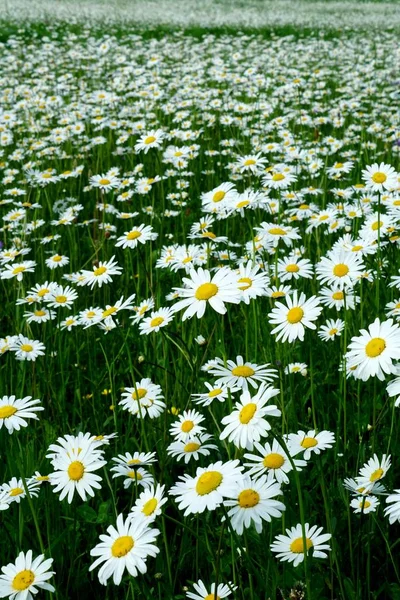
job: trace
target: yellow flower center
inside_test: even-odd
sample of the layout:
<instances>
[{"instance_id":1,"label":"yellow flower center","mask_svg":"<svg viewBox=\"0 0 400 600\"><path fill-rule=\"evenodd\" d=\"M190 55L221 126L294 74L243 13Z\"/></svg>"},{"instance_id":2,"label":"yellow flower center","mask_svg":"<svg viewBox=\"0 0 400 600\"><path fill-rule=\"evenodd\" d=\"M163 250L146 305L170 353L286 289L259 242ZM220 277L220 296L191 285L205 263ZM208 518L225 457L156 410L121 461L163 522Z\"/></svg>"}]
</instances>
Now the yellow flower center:
<instances>
[{"instance_id":1,"label":"yellow flower center","mask_svg":"<svg viewBox=\"0 0 400 600\"><path fill-rule=\"evenodd\" d=\"M202 474L199 478L196 485L196 492L201 496L206 495L218 488L222 481L223 477L221 473L216 471L209 471Z\"/></svg>"},{"instance_id":2,"label":"yellow flower center","mask_svg":"<svg viewBox=\"0 0 400 600\"><path fill-rule=\"evenodd\" d=\"M299 207L299 209L303 210L307 210L309 209L309 205L307 204L301 204Z\"/></svg>"},{"instance_id":3,"label":"yellow flower center","mask_svg":"<svg viewBox=\"0 0 400 600\"><path fill-rule=\"evenodd\" d=\"M206 600L215 600L215 597L216 599L217 600L221 600L220 596L218 596L217 594L216 598L214 592L209 594L203 599Z\"/></svg>"},{"instance_id":4,"label":"yellow flower center","mask_svg":"<svg viewBox=\"0 0 400 600\"><path fill-rule=\"evenodd\" d=\"M338 277L343 277L348 274L349 270L349 267L346 265L342 263L335 265L333 270L333 274Z\"/></svg>"},{"instance_id":5,"label":"yellow flower center","mask_svg":"<svg viewBox=\"0 0 400 600\"><path fill-rule=\"evenodd\" d=\"M304 546L303 539L304 538L300 537L293 540L293 541L290 545L290 551L294 553L304 553ZM306 551L313 547L313 543L311 539L307 538L306 539Z\"/></svg>"},{"instance_id":6,"label":"yellow flower center","mask_svg":"<svg viewBox=\"0 0 400 600\"><path fill-rule=\"evenodd\" d=\"M189 433L194 427L195 426L193 421L189 420L185 420L187 421L183 421L181 425L181 430L185 433Z\"/></svg>"},{"instance_id":7,"label":"yellow flower center","mask_svg":"<svg viewBox=\"0 0 400 600\"><path fill-rule=\"evenodd\" d=\"M238 208L242 208L250 204L249 200L242 200L244 201L240 201L236 206Z\"/></svg>"},{"instance_id":8,"label":"yellow flower center","mask_svg":"<svg viewBox=\"0 0 400 600\"><path fill-rule=\"evenodd\" d=\"M203 234L202 232L202 237L205 237L210 239L214 239L218 236L212 232L204 232Z\"/></svg>"},{"instance_id":9,"label":"yellow flower center","mask_svg":"<svg viewBox=\"0 0 400 600\"><path fill-rule=\"evenodd\" d=\"M21 266L19 267L14 268L13 273L13 274L17 274L25 271L27 267Z\"/></svg>"},{"instance_id":10,"label":"yellow flower center","mask_svg":"<svg viewBox=\"0 0 400 600\"><path fill-rule=\"evenodd\" d=\"M257 409L257 405L254 403L248 403L248 404L244 406L240 412L239 417L240 422L243 424L247 424L250 422L254 415Z\"/></svg>"},{"instance_id":11,"label":"yellow flower center","mask_svg":"<svg viewBox=\"0 0 400 600\"><path fill-rule=\"evenodd\" d=\"M278 469L282 467L285 462L285 458L280 454L278 453L270 453L264 457L263 462L264 467L270 469Z\"/></svg>"},{"instance_id":12,"label":"yellow flower center","mask_svg":"<svg viewBox=\"0 0 400 600\"><path fill-rule=\"evenodd\" d=\"M246 365L240 365L242 366L237 366L233 368L231 372L233 376L240 377L245 377L245 378L253 376L255 373L254 369Z\"/></svg>"},{"instance_id":13,"label":"yellow flower center","mask_svg":"<svg viewBox=\"0 0 400 600\"><path fill-rule=\"evenodd\" d=\"M60 262L62 260L62 256L58 255L56 255L52 257L53 262Z\"/></svg>"},{"instance_id":14,"label":"yellow flower center","mask_svg":"<svg viewBox=\"0 0 400 600\"><path fill-rule=\"evenodd\" d=\"M214 193L212 200L215 203L217 203L221 201L225 198L226 192L225 192L221 190Z\"/></svg>"},{"instance_id":15,"label":"yellow flower center","mask_svg":"<svg viewBox=\"0 0 400 600\"><path fill-rule=\"evenodd\" d=\"M97 277L103 275L107 270L107 268L103 266L101 266L94 270L94 275Z\"/></svg>"},{"instance_id":16,"label":"yellow flower center","mask_svg":"<svg viewBox=\"0 0 400 600\"><path fill-rule=\"evenodd\" d=\"M105 318L113 314L118 311L117 307L113 306L115 307L111 307L104 311L103 310L102 317Z\"/></svg>"},{"instance_id":17,"label":"yellow flower center","mask_svg":"<svg viewBox=\"0 0 400 600\"><path fill-rule=\"evenodd\" d=\"M330 336L331 334L332 336L337 334L338 333L338 329L334 328L330 330L329 332Z\"/></svg>"},{"instance_id":18,"label":"yellow flower center","mask_svg":"<svg viewBox=\"0 0 400 600\"><path fill-rule=\"evenodd\" d=\"M156 141L156 137L154 136L149 136L144 140L144 144L148 145Z\"/></svg>"},{"instance_id":19,"label":"yellow flower center","mask_svg":"<svg viewBox=\"0 0 400 600\"><path fill-rule=\"evenodd\" d=\"M312 437L306 437L302 440L301 445L302 447L306 449L314 447L318 445L318 441L314 438Z\"/></svg>"},{"instance_id":20,"label":"yellow flower center","mask_svg":"<svg viewBox=\"0 0 400 600\"><path fill-rule=\"evenodd\" d=\"M339 292L335 292L332 296L333 299L339 301L344 299L344 293L341 291L337 291Z\"/></svg>"},{"instance_id":21,"label":"yellow flower center","mask_svg":"<svg viewBox=\"0 0 400 600\"><path fill-rule=\"evenodd\" d=\"M184 446L184 452L189 453L197 451L200 447L200 445L199 443L191 442Z\"/></svg>"},{"instance_id":22,"label":"yellow flower center","mask_svg":"<svg viewBox=\"0 0 400 600\"><path fill-rule=\"evenodd\" d=\"M384 472L382 468L380 468L376 470L371 474L370 479L371 482L374 482L382 478L384 474Z\"/></svg>"},{"instance_id":23,"label":"yellow flower center","mask_svg":"<svg viewBox=\"0 0 400 600\"><path fill-rule=\"evenodd\" d=\"M356 252L362 250L363 248L363 246L359 245L357 245L352 248L352 252Z\"/></svg>"},{"instance_id":24,"label":"yellow flower center","mask_svg":"<svg viewBox=\"0 0 400 600\"><path fill-rule=\"evenodd\" d=\"M150 516L155 510L157 508L158 502L156 498L152 498L149 500L143 505L142 512L145 516Z\"/></svg>"},{"instance_id":25,"label":"yellow flower center","mask_svg":"<svg viewBox=\"0 0 400 600\"><path fill-rule=\"evenodd\" d=\"M63 304L67 302L67 297L64 295L60 295L55 297L55 301L60 304Z\"/></svg>"},{"instance_id":26,"label":"yellow flower center","mask_svg":"<svg viewBox=\"0 0 400 600\"><path fill-rule=\"evenodd\" d=\"M140 473L134 470L132 470L127 473L128 477L132 479L136 479L136 481L139 481L143 479L143 475Z\"/></svg>"},{"instance_id":27,"label":"yellow flower center","mask_svg":"<svg viewBox=\"0 0 400 600\"><path fill-rule=\"evenodd\" d=\"M48 288L44 288L42 289L36 294L40 297L42 297L49 293L50 290Z\"/></svg>"},{"instance_id":28,"label":"yellow flower center","mask_svg":"<svg viewBox=\"0 0 400 600\"><path fill-rule=\"evenodd\" d=\"M23 344L22 346L21 344L20 350L22 350L24 352L31 352L33 350L33 346L29 344Z\"/></svg>"},{"instance_id":29,"label":"yellow flower center","mask_svg":"<svg viewBox=\"0 0 400 600\"><path fill-rule=\"evenodd\" d=\"M0 419L3 419L11 417L13 415L17 412L17 408L16 408L13 406L8 405L0 407Z\"/></svg>"},{"instance_id":30,"label":"yellow flower center","mask_svg":"<svg viewBox=\"0 0 400 600\"><path fill-rule=\"evenodd\" d=\"M69 465L68 470L68 475L70 479L74 481L78 481L81 480L84 474L84 466L82 462L78 461L74 461Z\"/></svg>"},{"instance_id":31,"label":"yellow flower center","mask_svg":"<svg viewBox=\"0 0 400 600\"><path fill-rule=\"evenodd\" d=\"M304 315L304 312L302 308L298 307L292 307L288 312L287 317L287 321L291 324L295 324L301 321Z\"/></svg>"},{"instance_id":32,"label":"yellow flower center","mask_svg":"<svg viewBox=\"0 0 400 600\"><path fill-rule=\"evenodd\" d=\"M365 500L363 504L363 502L360 503L360 508L364 507L363 508L364 510L370 507L371 505L371 503L367 500Z\"/></svg>"},{"instance_id":33,"label":"yellow flower center","mask_svg":"<svg viewBox=\"0 0 400 600\"><path fill-rule=\"evenodd\" d=\"M10 492L10 496L13 497L20 495L24 493L24 491L23 489L19 487L14 487Z\"/></svg>"},{"instance_id":34,"label":"yellow flower center","mask_svg":"<svg viewBox=\"0 0 400 600\"><path fill-rule=\"evenodd\" d=\"M130 240L134 240L140 237L143 234L139 231L132 231L127 234L127 240L132 241Z\"/></svg>"},{"instance_id":35,"label":"yellow flower center","mask_svg":"<svg viewBox=\"0 0 400 600\"><path fill-rule=\"evenodd\" d=\"M184 263L182 264L187 264L193 260L193 258L189 256L187 257L185 259L184 258L182 262Z\"/></svg>"},{"instance_id":36,"label":"yellow flower center","mask_svg":"<svg viewBox=\"0 0 400 600\"><path fill-rule=\"evenodd\" d=\"M340 169L341 168L343 168L343 163L338 162L338 164L337 162L334 166L334 168Z\"/></svg>"},{"instance_id":37,"label":"yellow flower center","mask_svg":"<svg viewBox=\"0 0 400 600\"><path fill-rule=\"evenodd\" d=\"M217 388L208 392L208 396L209 398L213 398L220 394L223 390L221 388Z\"/></svg>"},{"instance_id":38,"label":"yellow flower center","mask_svg":"<svg viewBox=\"0 0 400 600\"><path fill-rule=\"evenodd\" d=\"M34 313L34 315L38 317L42 317L46 315L46 312L43 310L35 310Z\"/></svg>"},{"instance_id":39,"label":"yellow flower center","mask_svg":"<svg viewBox=\"0 0 400 600\"><path fill-rule=\"evenodd\" d=\"M276 291L271 294L271 297L275 299L276 298L280 298L285 296L285 293L282 291Z\"/></svg>"},{"instance_id":40,"label":"yellow flower center","mask_svg":"<svg viewBox=\"0 0 400 600\"><path fill-rule=\"evenodd\" d=\"M384 339L378 337L376 338L372 338L367 344L365 348L365 351L368 357L373 358L378 356L382 354L386 347L386 343Z\"/></svg>"},{"instance_id":41,"label":"yellow flower center","mask_svg":"<svg viewBox=\"0 0 400 600\"><path fill-rule=\"evenodd\" d=\"M253 159L248 159L244 162L244 166L250 166L256 164L256 161Z\"/></svg>"},{"instance_id":42,"label":"yellow flower center","mask_svg":"<svg viewBox=\"0 0 400 600\"><path fill-rule=\"evenodd\" d=\"M295 273L299 271L300 270L297 264L291 264L287 265L285 270L290 273Z\"/></svg>"},{"instance_id":43,"label":"yellow flower center","mask_svg":"<svg viewBox=\"0 0 400 600\"><path fill-rule=\"evenodd\" d=\"M387 179L387 177L385 173L381 172L377 171L379 172L374 173L373 177L372 175L372 181L373 179L374 183L380 184L385 182Z\"/></svg>"},{"instance_id":44,"label":"yellow flower center","mask_svg":"<svg viewBox=\"0 0 400 600\"><path fill-rule=\"evenodd\" d=\"M120 558L127 555L134 546L134 539L130 536L122 536L117 538L112 545L111 550L112 556L116 558Z\"/></svg>"},{"instance_id":45,"label":"yellow flower center","mask_svg":"<svg viewBox=\"0 0 400 600\"><path fill-rule=\"evenodd\" d=\"M217 294L218 292L218 286L213 283L204 283L198 287L195 293L195 296L197 300L202 300L206 301Z\"/></svg>"},{"instance_id":46,"label":"yellow flower center","mask_svg":"<svg viewBox=\"0 0 400 600\"><path fill-rule=\"evenodd\" d=\"M12 582L12 588L18 592L23 591L27 589L32 585L35 580L35 574L30 570L22 570L15 576Z\"/></svg>"},{"instance_id":47,"label":"yellow flower center","mask_svg":"<svg viewBox=\"0 0 400 600\"><path fill-rule=\"evenodd\" d=\"M382 227L383 226L383 222L381 221L376 221L371 225L371 229L375 231Z\"/></svg>"},{"instance_id":48,"label":"yellow flower center","mask_svg":"<svg viewBox=\"0 0 400 600\"><path fill-rule=\"evenodd\" d=\"M252 280L249 278L243 277L245 278L241 278L237 281L243 285L238 285L239 289L244 290L248 289L248 288L252 287Z\"/></svg>"},{"instance_id":49,"label":"yellow flower center","mask_svg":"<svg viewBox=\"0 0 400 600\"><path fill-rule=\"evenodd\" d=\"M111 182L110 180L106 178L103 178L99 180L99 184L105 186L110 184Z\"/></svg>"},{"instance_id":50,"label":"yellow flower center","mask_svg":"<svg viewBox=\"0 0 400 600\"><path fill-rule=\"evenodd\" d=\"M132 392L131 397L135 400L139 400L143 398L147 393L147 390L143 388L138 388Z\"/></svg>"},{"instance_id":51,"label":"yellow flower center","mask_svg":"<svg viewBox=\"0 0 400 600\"><path fill-rule=\"evenodd\" d=\"M141 461L138 459L132 459L127 462L128 465L134 465L141 464Z\"/></svg>"},{"instance_id":52,"label":"yellow flower center","mask_svg":"<svg viewBox=\"0 0 400 600\"><path fill-rule=\"evenodd\" d=\"M255 506L259 503L260 497L257 491L251 489L248 489L241 491L238 497L238 502L241 508L251 508Z\"/></svg>"},{"instance_id":53,"label":"yellow flower center","mask_svg":"<svg viewBox=\"0 0 400 600\"><path fill-rule=\"evenodd\" d=\"M159 316L152 319L150 323L150 326L155 328L162 324L165 320L163 317Z\"/></svg>"},{"instance_id":54,"label":"yellow flower center","mask_svg":"<svg viewBox=\"0 0 400 600\"><path fill-rule=\"evenodd\" d=\"M279 227L277 227L269 229L268 233L272 235L286 235L286 231L283 229Z\"/></svg>"},{"instance_id":55,"label":"yellow flower center","mask_svg":"<svg viewBox=\"0 0 400 600\"><path fill-rule=\"evenodd\" d=\"M272 180L276 182L279 181L281 181L285 179L285 176L281 173L277 173L272 176Z\"/></svg>"}]
</instances>

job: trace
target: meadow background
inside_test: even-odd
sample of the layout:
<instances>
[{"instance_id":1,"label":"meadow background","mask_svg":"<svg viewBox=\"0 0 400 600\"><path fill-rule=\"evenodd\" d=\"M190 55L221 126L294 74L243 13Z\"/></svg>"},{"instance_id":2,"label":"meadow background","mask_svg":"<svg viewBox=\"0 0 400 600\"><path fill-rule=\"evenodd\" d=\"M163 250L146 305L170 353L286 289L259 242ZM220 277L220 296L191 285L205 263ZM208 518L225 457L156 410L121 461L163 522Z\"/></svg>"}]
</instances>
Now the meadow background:
<instances>
[{"instance_id":1,"label":"meadow background","mask_svg":"<svg viewBox=\"0 0 400 600\"><path fill-rule=\"evenodd\" d=\"M0 567L14 562L20 551L53 558L55 593L40 591L38 597L89 598L184 599L200 579L208 590L197 599L400 599L399 523L385 515L386 497L400 486L398 409L386 386L398 372L362 380L353 376L344 357L352 339L376 320L393 320L396 329L400 312L397 287L388 285L399 273L399 53L400 7L399 2L227 1L206 2L51 1L2 0L0 39L1 230L0 397L40 399L43 411L9 436L6 423L14 417L0 408L2 532ZM205 393L217 378L209 373L216 357L226 364L240 356L251 365L267 365L277 375L268 383L279 391L271 401L282 414L267 419L272 428L260 443L283 443L295 432L331 432L335 442L314 453L300 471L292 468L278 498L287 509L257 532L253 525L239 535L227 518L227 505L185 516L170 491L184 475L196 477L196 468L243 458L250 451L221 437L223 418L233 413L241 395L237 390L203 407L191 395ZM119 514L127 515L145 488L136 476L113 477L114 457L136 452L155 453L156 461L142 466L168 499L152 526L159 528L157 557L148 557L147 572L131 578L126 572L120 585L100 585L90 552ZM175 306L190 263L216 274L225 266L235 274L240 264L258 265L264 276L258 297L226 306L225 315L216 313L208 302L204 317L183 320L179 310L165 327L146 333L138 327L153 310ZM61 435L113 436L101 448L106 464L95 473L103 479L93 498L61 499L46 479L54 470L47 454ZM271 311L295 291L319 299L317 330L306 329L304 341L280 342L272 332ZM331 535L326 559L309 555L297 566L279 560L270 549L275 537L298 524L316 525ZM349 304L324 305L316 265L333 250L351 253L358 246L359 273L345 289ZM186 462L171 455L173 423L193 420L194 410L215 448ZM354 495L344 486L376 453L378 471L389 454L392 466L382 469L375 510L368 512L365 498L354 513ZM134 397L146 377L163 391L159 416L150 419L147 404L131 415L120 403L123 390L131 388ZM394 167L398 180L389 190L366 187L365 167L382 163ZM94 270L113 257L122 271L102 286L79 285L78 273ZM158 236L132 248L116 246L117 239L143 224ZM286 279L278 260L310 260L311 278ZM18 359L15 335L45 344L36 360ZM225 182L237 191L223 210L207 204ZM299 235L291 243L262 236L263 222ZM342 321L335 332L326 341L317 334L329 319ZM29 259L36 263L20 276L5 277L8 264L16 268ZM55 311L47 322L28 321L27 311ZM56 304L68 286L77 293L69 309ZM267 174L293 175L287 186L264 182ZM95 309L100 318L86 328L83 313ZM62 266L50 267L46 261L55 256L70 259ZM118 300L134 296L127 310L119 310ZM229 586L219 594L209 591L212 582ZM152 298L155 306L140 314L140 307ZM37 296L40 287L59 291ZM146 149L149 136L161 143Z\"/></svg>"}]
</instances>

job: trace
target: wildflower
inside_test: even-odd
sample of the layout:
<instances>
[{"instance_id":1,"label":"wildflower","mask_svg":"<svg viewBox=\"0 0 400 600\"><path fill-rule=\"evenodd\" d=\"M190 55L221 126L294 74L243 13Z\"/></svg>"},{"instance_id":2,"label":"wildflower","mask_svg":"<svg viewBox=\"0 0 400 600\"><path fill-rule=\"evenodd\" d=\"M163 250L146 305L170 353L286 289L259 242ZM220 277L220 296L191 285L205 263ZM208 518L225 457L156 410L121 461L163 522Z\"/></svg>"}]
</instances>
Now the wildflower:
<instances>
[{"instance_id":1,"label":"wildflower","mask_svg":"<svg viewBox=\"0 0 400 600\"><path fill-rule=\"evenodd\" d=\"M13 600L33 600L33 595L36 595L40 589L50 592L55 592L55 588L50 584L46 582L56 573L49 570L54 562L52 558L46 559L42 554L33 559L33 554L31 549L26 554L21 551L16 559L15 563L9 563L6 567L2 567L2 573L0 576L0 598L10 597Z\"/></svg>"},{"instance_id":2,"label":"wildflower","mask_svg":"<svg viewBox=\"0 0 400 600\"><path fill-rule=\"evenodd\" d=\"M277 557L282 561L288 561L292 563L294 567L298 566L304 560L304 556L311 548L313 551L313 557L318 558L327 558L326 551L330 550L329 544L325 543L331 539L331 534L322 534L323 529L316 526L311 527L307 522L304 526L304 538L303 531L301 524L286 530L286 535L278 535L275 539L271 546L272 552L277 553Z\"/></svg>"}]
</instances>

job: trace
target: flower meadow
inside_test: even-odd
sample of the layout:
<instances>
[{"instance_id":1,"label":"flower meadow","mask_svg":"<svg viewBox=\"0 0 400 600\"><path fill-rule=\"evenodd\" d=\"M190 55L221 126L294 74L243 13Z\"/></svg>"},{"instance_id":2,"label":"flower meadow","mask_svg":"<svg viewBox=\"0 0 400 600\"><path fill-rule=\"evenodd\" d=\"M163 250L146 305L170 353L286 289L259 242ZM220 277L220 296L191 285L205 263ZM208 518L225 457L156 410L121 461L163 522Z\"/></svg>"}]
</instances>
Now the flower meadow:
<instances>
[{"instance_id":1,"label":"flower meadow","mask_svg":"<svg viewBox=\"0 0 400 600\"><path fill-rule=\"evenodd\" d=\"M0 44L0 290L0 438L1 450L0 515L2 526L0 597L27 600L32 597L179 600L399 599L400 591L398 542L400 527L399 413L400 407L400 176L399 53L397 36L387 31L368 36L355 32L336 36L206 32L196 36L174 31L160 35L132 31L102 33L53 25L44 38L19 29Z\"/></svg>"}]
</instances>

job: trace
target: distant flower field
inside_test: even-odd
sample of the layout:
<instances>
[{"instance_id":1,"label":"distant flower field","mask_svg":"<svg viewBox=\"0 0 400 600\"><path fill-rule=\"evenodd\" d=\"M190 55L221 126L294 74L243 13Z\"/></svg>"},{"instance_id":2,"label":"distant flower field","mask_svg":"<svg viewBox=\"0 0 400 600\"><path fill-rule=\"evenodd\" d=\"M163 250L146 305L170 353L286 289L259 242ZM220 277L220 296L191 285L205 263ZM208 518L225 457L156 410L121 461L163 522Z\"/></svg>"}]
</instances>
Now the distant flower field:
<instances>
[{"instance_id":1,"label":"distant flower field","mask_svg":"<svg viewBox=\"0 0 400 600\"><path fill-rule=\"evenodd\" d=\"M0 598L28 600L34 597L178 600L399 599L400 593L398 540L400 529L400 325L400 94L398 38L392 32L267 37L254 33L186 35L178 30L150 35L127 31L117 34L53 26L44 37L18 30L0 44L0 291L0 433L1 455L0 503L3 543L0 550Z\"/></svg>"}]
</instances>

